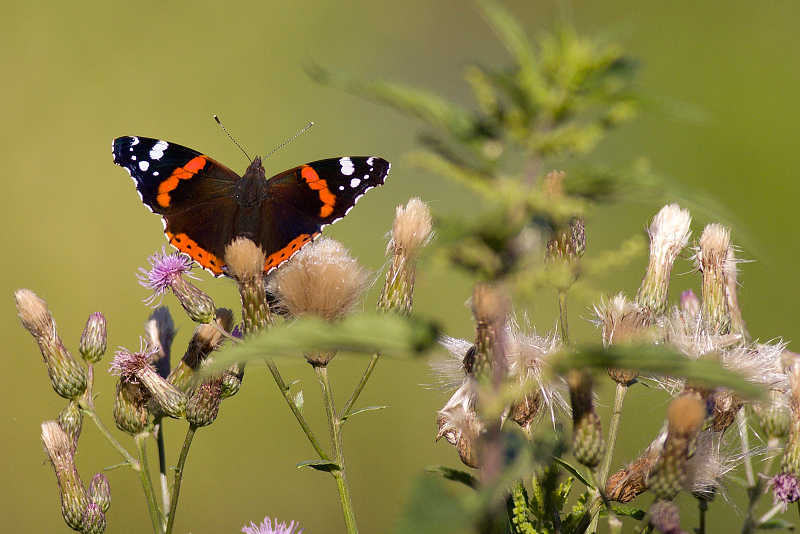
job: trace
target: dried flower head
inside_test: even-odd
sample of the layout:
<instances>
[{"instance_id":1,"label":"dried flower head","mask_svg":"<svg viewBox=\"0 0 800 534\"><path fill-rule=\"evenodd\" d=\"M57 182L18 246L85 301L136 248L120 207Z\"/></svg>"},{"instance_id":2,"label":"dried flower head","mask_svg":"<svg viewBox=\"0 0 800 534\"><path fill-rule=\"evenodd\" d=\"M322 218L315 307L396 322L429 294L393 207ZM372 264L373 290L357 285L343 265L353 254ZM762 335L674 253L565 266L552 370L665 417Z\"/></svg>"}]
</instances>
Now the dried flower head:
<instances>
[{"instance_id":1,"label":"dried flower head","mask_svg":"<svg viewBox=\"0 0 800 534\"><path fill-rule=\"evenodd\" d=\"M663 315L667 309L667 292L672 269L675 260L680 252L687 244L690 234L691 217L688 210L683 210L676 204L670 204L662 208L654 218L648 230L650 241L650 258L645 276L636 297L636 302L642 307L648 310L655 316Z\"/></svg>"},{"instance_id":2,"label":"dried flower head","mask_svg":"<svg viewBox=\"0 0 800 534\"><path fill-rule=\"evenodd\" d=\"M42 424L42 433L41 438L46 452L56 474L61 492L62 515L68 526L74 530L81 531L83 524L84 513L89 503L87 494L74 463L74 453L70 438L55 421L47 421Z\"/></svg>"},{"instance_id":3,"label":"dried flower head","mask_svg":"<svg viewBox=\"0 0 800 534\"><path fill-rule=\"evenodd\" d=\"M479 386L477 380L472 376L467 376L462 380L462 384L442 409L438 413L437 422L439 430L437 436L437 441L443 437L456 448L463 463L469 467L476 468L480 466L479 444L478 440L484 430L483 424L475 411L475 401Z\"/></svg>"},{"instance_id":4,"label":"dried flower head","mask_svg":"<svg viewBox=\"0 0 800 534\"><path fill-rule=\"evenodd\" d=\"M20 289L15 292L15 299L19 315L23 325L33 336L39 347L45 362L53 389L64 398L74 400L83 395L87 387L87 376L85 371L67 350L57 332L55 322L45 303L31 291L26 289Z\"/></svg>"},{"instance_id":5,"label":"dried flower head","mask_svg":"<svg viewBox=\"0 0 800 534\"><path fill-rule=\"evenodd\" d=\"M432 235L432 222L430 212L426 204L416 198L412 198L405 208L398 206L391 233L391 239L387 248L387 253L391 251L392 259L383 290L378 302L378 309L382 311L392 310L398 313L409 314L411 310L416 272L416 263L421 250L430 242Z\"/></svg>"},{"instance_id":6,"label":"dried flower head","mask_svg":"<svg viewBox=\"0 0 800 534\"><path fill-rule=\"evenodd\" d=\"M598 324L602 327L603 344L607 347L613 345L622 345L630 343L650 341L650 327L653 322L653 317L649 309L627 299L624 294L620 293L607 302L603 302L594 309ZM628 385L636 379L638 372L634 370L610 369L608 371L612 379L623 385Z\"/></svg>"},{"instance_id":7,"label":"dried flower head","mask_svg":"<svg viewBox=\"0 0 800 534\"><path fill-rule=\"evenodd\" d=\"M731 278L736 279L736 263L731 249L730 232L727 228L715 223L706 226L695 249L695 260L698 271L702 274L703 284L701 315L704 329L712 333L725 335L732 332L730 285Z\"/></svg>"},{"instance_id":8,"label":"dried flower head","mask_svg":"<svg viewBox=\"0 0 800 534\"><path fill-rule=\"evenodd\" d=\"M360 266L342 245L334 240L323 237L306 246L275 273L268 283L268 291L276 296L279 306L287 311L290 316L316 315L330 321L340 319L352 313L359 304L362 296L371 282L372 278L369 272Z\"/></svg>"}]
</instances>

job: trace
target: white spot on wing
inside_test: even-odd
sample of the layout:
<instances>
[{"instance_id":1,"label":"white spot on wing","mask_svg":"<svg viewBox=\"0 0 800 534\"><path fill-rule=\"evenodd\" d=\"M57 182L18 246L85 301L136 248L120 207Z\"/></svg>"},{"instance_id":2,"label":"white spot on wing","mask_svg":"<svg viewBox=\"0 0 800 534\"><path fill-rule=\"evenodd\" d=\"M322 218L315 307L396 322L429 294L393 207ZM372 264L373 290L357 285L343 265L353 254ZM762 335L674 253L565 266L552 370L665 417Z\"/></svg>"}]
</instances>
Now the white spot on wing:
<instances>
[{"instance_id":1,"label":"white spot on wing","mask_svg":"<svg viewBox=\"0 0 800 534\"><path fill-rule=\"evenodd\" d=\"M132 140L131 145L131 146L135 146L135 145L139 144L140 141L138 137L131 137Z\"/></svg>"},{"instance_id":2,"label":"white spot on wing","mask_svg":"<svg viewBox=\"0 0 800 534\"><path fill-rule=\"evenodd\" d=\"M348 176L352 175L354 173L355 169L354 165L352 161L349 157L342 157L339 161L341 167L341 171L343 175Z\"/></svg>"},{"instance_id":3,"label":"white spot on wing","mask_svg":"<svg viewBox=\"0 0 800 534\"><path fill-rule=\"evenodd\" d=\"M353 188L357 188L361 182L361 179L357 178L353 178L350 182L350 187Z\"/></svg>"},{"instance_id":4,"label":"white spot on wing","mask_svg":"<svg viewBox=\"0 0 800 534\"><path fill-rule=\"evenodd\" d=\"M366 161L367 165L371 167L373 166L374 157L369 157Z\"/></svg>"},{"instance_id":5,"label":"white spot on wing","mask_svg":"<svg viewBox=\"0 0 800 534\"><path fill-rule=\"evenodd\" d=\"M149 155L151 159L156 160L160 160L163 156L165 151L169 146L167 142L163 141L158 141L150 150Z\"/></svg>"},{"instance_id":6,"label":"white spot on wing","mask_svg":"<svg viewBox=\"0 0 800 534\"><path fill-rule=\"evenodd\" d=\"M139 165L140 170L144 172L148 170L149 166L150 165L148 161L140 161L138 167Z\"/></svg>"}]
</instances>

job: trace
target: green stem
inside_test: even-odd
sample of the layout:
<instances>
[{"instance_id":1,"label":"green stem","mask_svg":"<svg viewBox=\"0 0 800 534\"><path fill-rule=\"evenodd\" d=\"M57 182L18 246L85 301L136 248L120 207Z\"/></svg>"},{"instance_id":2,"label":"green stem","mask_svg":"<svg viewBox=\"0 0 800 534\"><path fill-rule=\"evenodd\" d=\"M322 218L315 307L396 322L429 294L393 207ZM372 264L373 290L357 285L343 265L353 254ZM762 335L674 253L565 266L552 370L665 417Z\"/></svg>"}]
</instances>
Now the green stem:
<instances>
[{"instance_id":1,"label":"green stem","mask_svg":"<svg viewBox=\"0 0 800 534\"><path fill-rule=\"evenodd\" d=\"M168 515L168 519L165 534L171 534L173 528L175 517L177 507L184 469L189 450L195 433L198 427L190 423L183 445L175 471L175 477L174 482Z\"/></svg>"},{"instance_id":2,"label":"green stem","mask_svg":"<svg viewBox=\"0 0 800 534\"><path fill-rule=\"evenodd\" d=\"M142 483L148 505L155 534L159 534L164 532L164 520L163 513L158 508L147 459L146 442L150 432L142 432L134 436L134 440L136 444L139 456L140 469L137 469Z\"/></svg>"},{"instance_id":3,"label":"green stem","mask_svg":"<svg viewBox=\"0 0 800 534\"><path fill-rule=\"evenodd\" d=\"M705 534L706 530L706 513L708 509L708 502L702 499L698 500L699 512L699 527L697 530L697 534Z\"/></svg>"},{"instance_id":4,"label":"green stem","mask_svg":"<svg viewBox=\"0 0 800 534\"><path fill-rule=\"evenodd\" d=\"M621 419L622 407L625 396L628 390L628 386L617 383L614 407L610 420L605 455L598 475L599 483L604 485L609 472L615 446L618 431Z\"/></svg>"},{"instance_id":5,"label":"green stem","mask_svg":"<svg viewBox=\"0 0 800 534\"><path fill-rule=\"evenodd\" d=\"M361 379L350 398L341 412L340 420L345 420L352 410L355 403L371 375L377 363L381 353L376 352L372 357Z\"/></svg>"},{"instance_id":6,"label":"green stem","mask_svg":"<svg viewBox=\"0 0 800 534\"><path fill-rule=\"evenodd\" d=\"M283 396L310 442L317 453L322 460L331 461L327 454L317 441L312 431L308 425L299 409L296 405L275 363L270 357L265 360L271 373Z\"/></svg>"},{"instance_id":7,"label":"green stem","mask_svg":"<svg viewBox=\"0 0 800 534\"><path fill-rule=\"evenodd\" d=\"M567 300L566 291L562 290L558 290L559 300L559 323L561 339L564 346L570 346L569 337L567 315Z\"/></svg>"},{"instance_id":8,"label":"green stem","mask_svg":"<svg viewBox=\"0 0 800 534\"><path fill-rule=\"evenodd\" d=\"M344 458L342 445L341 428L342 420L337 418L333 397L327 373L327 366L314 366L322 390L323 400L325 406L329 429L336 467L332 469L331 473L335 478L340 497L345 522L348 534L358 534L348 486L346 480Z\"/></svg>"}]
</instances>

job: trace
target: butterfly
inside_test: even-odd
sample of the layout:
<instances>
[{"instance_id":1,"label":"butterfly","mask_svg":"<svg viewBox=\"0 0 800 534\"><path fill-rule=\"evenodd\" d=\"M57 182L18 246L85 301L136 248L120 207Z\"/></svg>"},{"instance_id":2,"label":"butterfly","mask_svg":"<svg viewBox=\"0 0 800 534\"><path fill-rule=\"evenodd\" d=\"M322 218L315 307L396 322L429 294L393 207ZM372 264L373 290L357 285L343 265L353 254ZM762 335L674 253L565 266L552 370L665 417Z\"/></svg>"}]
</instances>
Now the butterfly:
<instances>
[{"instance_id":1,"label":"butterfly","mask_svg":"<svg viewBox=\"0 0 800 534\"><path fill-rule=\"evenodd\" d=\"M115 139L113 143L114 163L126 169L134 180L142 201L151 211L162 216L165 234L172 245L217 277L226 274L225 249L235 238L246 237L260 247L265 254L264 274L271 272L319 235L323 227L344 217L367 190L383 184L391 165L379 157L345 157L320 160L287 170L267 179L260 157L255 157L242 176L207 156L189 148L158 139L128 136Z\"/></svg>"}]
</instances>

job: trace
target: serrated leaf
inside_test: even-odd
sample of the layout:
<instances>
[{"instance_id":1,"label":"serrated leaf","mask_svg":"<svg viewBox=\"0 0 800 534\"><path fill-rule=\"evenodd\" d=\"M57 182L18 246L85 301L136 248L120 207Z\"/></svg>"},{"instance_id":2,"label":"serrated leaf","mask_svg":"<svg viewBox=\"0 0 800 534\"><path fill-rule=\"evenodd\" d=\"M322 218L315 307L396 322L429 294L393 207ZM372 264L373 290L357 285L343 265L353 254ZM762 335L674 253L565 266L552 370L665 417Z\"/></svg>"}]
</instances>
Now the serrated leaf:
<instances>
[{"instance_id":1,"label":"serrated leaf","mask_svg":"<svg viewBox=\"0 0 800 534\"><path fill-rule=\"evenodd\" d=\"M428 472L436 474L446 479L461 483L472 488L477 488L479 484L478 479L470 473L457 469L440 466L431 466L424 469Z\"/></svg>"},{"instance_id":2,"label":"serrated leaf","mask_svg":"<svg viewBox=\"0 0 800 534\"><path fill-rule=\"evenodd\" d=\"M312 461L308 461L297 464L297 468L308 467L317 470L327 472L329 472L340 469L337 463L332 461L320 460L314 460Z\"/></svg>"},{"instance_id":3,"label":"serrated leaf","mask_svg":"<svg viewBox=\"0 0 800 534\"><path fill-rule=\"evenodd\" d=\"M368 411L373 411L388 408L388 406L382 406L372 406L358 409L351 412L342 417L341 420L345 420L354 415L357 414Z\"/></svg>"},{"instance_id":4,"label":"serrated leaf","mask_svg":"<svg viewBox=\"0 0 800 534\"><path fill-rule=\"evenodd\" d=\"M564 482L560 483L553 497L553 501L555 506L558 510L562 510L566 503L570 493L574 477L568 477Z\"/></svg>"},{"instance_id":5,"label":"serrated leaf","mask_svg":"<svg viewBox=\"0 0 800 534\"><path fill-rule=\"evenodd\" d=\"M426 351L435 344L438 330L432 323L390 314L375 314L361 313L332 324L317 317L304 317L284 327L271 329L234 346L222 350L207 371L223 369L236 362L260 361L264 358L285 356L299 358L301 354L338 350L350 352L372 354L377 351L386 356L407 357Z\"/></svg>"}]
</instances>

